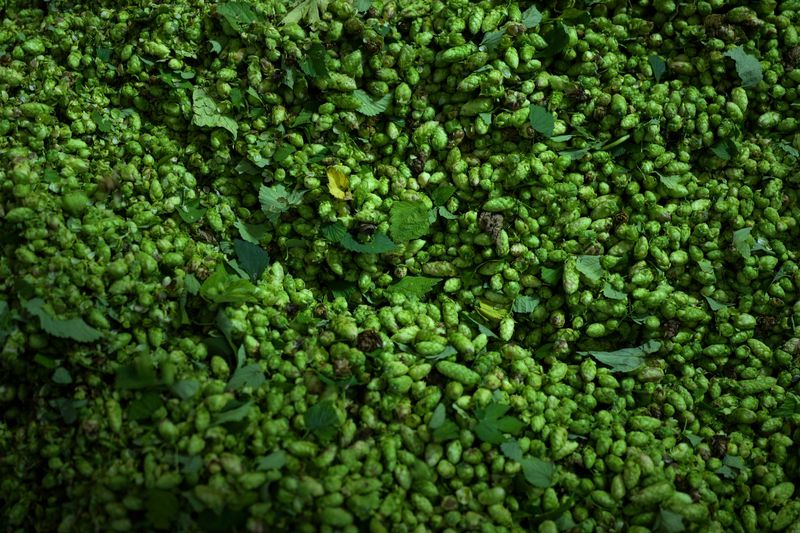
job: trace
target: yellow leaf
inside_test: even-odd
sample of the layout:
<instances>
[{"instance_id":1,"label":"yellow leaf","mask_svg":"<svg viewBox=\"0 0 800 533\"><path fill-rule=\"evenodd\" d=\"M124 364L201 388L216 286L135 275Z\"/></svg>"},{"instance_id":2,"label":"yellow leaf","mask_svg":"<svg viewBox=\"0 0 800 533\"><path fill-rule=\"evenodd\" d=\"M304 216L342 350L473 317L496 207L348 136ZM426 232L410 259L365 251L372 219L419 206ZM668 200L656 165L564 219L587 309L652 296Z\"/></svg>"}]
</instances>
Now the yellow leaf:
<instances>
[{"instance_id":1,"label":"yellow leaf","mask_svg":"<svg viewBox=\"0 0 800 533\"><path fill-rule=\"evenodd\" d=\"M486 319L492 321L498 321L507 316L509 310L496 307L488 303L481 299L478 303L477 310L480 315Z\"/></svg>"},{"instance_id":2,"label":"yellow leaf","mask_svg":"<svg viewBox=\"0 0 800 533\"><path fill-rule=\"evenodd\" d=\"M342 171L340 167L332 166L327 168L328 188L331 195L338 199L344 200L348 200L352 199L352 195L348 189L349 185L349 180L347 175Z\"/></svg>"}]
</instances>

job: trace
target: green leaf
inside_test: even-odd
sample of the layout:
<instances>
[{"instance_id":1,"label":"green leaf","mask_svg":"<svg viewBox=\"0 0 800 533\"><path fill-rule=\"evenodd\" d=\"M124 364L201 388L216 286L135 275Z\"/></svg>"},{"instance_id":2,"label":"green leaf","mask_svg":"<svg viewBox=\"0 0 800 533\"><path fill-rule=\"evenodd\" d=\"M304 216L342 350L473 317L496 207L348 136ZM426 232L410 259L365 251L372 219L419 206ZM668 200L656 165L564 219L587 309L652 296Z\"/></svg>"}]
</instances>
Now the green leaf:
<instances>
[{"instance_id":1,"label":"green leaf","mask_svg":"<svg viewBox=\"0 0 800 533\"><path fill-rule=\"evenodd\" d=\"M6 338L10 335L13 330L12 328L11 313L10 309L6 301L0 299L0 349Z\"/></svg>"},{"instance_id":2,"label":"green leaf","mask_svg":"<svg viewBox=\"0 0 800 533\"><path fill-rule=\"evenodd\" d=\"M136 421L148 418L164 405L160 395L155 392L145 392L138 398L130 403L127 410L127 416L132 420Z\"/></svg>"},{"instance_id":3,"label":"green leaf","mask_svg":"<svg viewBox=\"0 0 800 533\"><path fill-rule=\"evenodd\" d=\"M262 185L259 191L259 200L261 204L262 211L266 214L268 219L275 225L278 221L278 217L289 209L302 203L302 199L306 192L305 190L295 191L287 191L283 184L277 184L272 186Z\"/></svg>"},{"instance_id":4,"label":"green leaf","mask_svg":"<svg viewBox=\"0 0 800 533\"><path fill-rule=\"evenodd\" d=\"M433 289L437 284L441 282L441 279L418 276L406 276L399 281L388 288L389 292L397 292L412 297L420 299Z\"/></svg>"},{"instance_id":5,"label":"green leaf","mask_svg":"<svg viewBox=\"0 0 800 533\"><path fill-rule=\"evenodd\" d=\"M357 11L361 13L368 11L372 4L372 0L354 0L354 6Z\"/></svg>"},{"instance_id":6,"label":"green leaf","mask_svg":"<svg viewBox=\"0 0 800 533\"><path fill-rule=\"evenodd\" d=\"M714 145L711 150L716 156L726 161L728 161L735 157L739 154L739 149L735 142L729 139L726 139Z\"/></svg>"},{"instance_id":7,"label":"green leaf","mask_svg":"<svg viewBox=\"0 0 800 533\"><path fill-rule=\"evenodd\" d=\"M79 342L92 342L102 338L103 334L99 331L91 327L80 318L64 319L60 319L54 318L46 308L45 302L39 298L35 298L27 301L22 300L22 307L29 313L39 319L40 326L47 334L61 338L67 338Z\"/></svg>"},{"instance_id":8,"label":"green leaf","mask_svg":"<svg viewBox=\"0 0 800 533\"><path fill-rule=\"evenodd\" d=\"M128 365L122 366L117 369L116 376L115 386L120 389L141 389L156 386L161 384L160 380L157 376L153 364L142 356Z\"/></svg>"},{"instance_id":9,"label":"green leaf","mask_svg":"<svg viewBox=\"0 0 800 533\"><path fill-rule=\"evenodd\" d=\"M359 384L358 380L353 376L351 375L347 377L339 379L334 379L327 376L321 373L318 373L318 377L323 383L345 390L349 387L355 385Z\"/></svg>"},{"instance_id":10,"label":"green leaf","mask_svg":"<svg viewBox=\"0 0 800 533\"><path fill-rule=\"evenodd\" d=\"M483 113L479 113L478 116L484 123L488 126L492 124L492 116L493 116L491 112L485 112Z\"/></svg>"},{"instance_id":11,"label":"green leaf","mask_svg":"<svg viewBox=\"0 0 800 533\"><path fill-rule=\"evenodd\" d=\"M627 300L627 294L614 288L610 283L606 282L603 289L603 295L607 298L617 300Z\"/></svg>"},{"instance_id":12,"label":"green leaf","mask_svg":"<svg viewBox=\"0 0 800 533\"><path fill-rule=\"evenodd\" d=\"M404 242L421 237L429 232L430 224L428 217L428 208L421 202L398 201L393 203L389 215L389 232L395 242Z\"/></svg>"},{"instance_id":13,"label":"green leaf","mask_svg":"<svg viewBox=\"0 0 800 533\"><path fill-rule=\"evenodd\" d=\"M430 361L437 361L448 358L456 354L457 354L457 350L453 346L447 345L442 351L437 354L431 356L427 356L426 359Z\"/></svg>"},{"instance_id":14,"label":"green leaf","mask_svg":"<svg viewBox=\"0 0 800 533\"><path fill-rule=\"evenodd\" d=\"M308 76L312 78L320 78L328 75L328 71L326 63L327 55L327 50L322 44L316 43L309 49L308 55L299 62L300 69Z\"/></svg>"},{"instance_id":15,"label":"green leaf","mask_svg":"<svg viewBox=\"0 0 800 533\"><path fill-rule=\"evenodd\" d=\"M457 439L460 435L460 428L454 421L447 420L439 427L433 430L432 435L435 443L439 443Z\"/></svg>"},{"instance_id":16,"label":"green leaf","mask_svg":"<svg viewBox=\"0 0 800 533\"><path fill-rule=\"evenodd\" d=\"M201 88L195 88L193 92L193 123L200 127L223 128L230 132L235 140L238 134L238 126L235 120L229 117L222 115L216 102Z\"/></svg>"},{"instance_id":17,"label":"green leaf","mask_svg":"<svg viewBox=\"0 0 800 533\"><path fill-rule=\"evenodd\" d=\"M529 296L522 295L518 295L515 299L512 305L512 311L516 313L527 314L531 313L540 305L540 299Z\"/></svg>"},{"instance_id":18,"label":"green leaf","mask_svg":"<svg viewBox=\"0 0 800 533\"><path fill-rule=\"evenodd\" d=\"M735 231L733 234L733 245L740 255L746 259L751 256L752 247L755 243L755 239L751 235L752 227L746 227Z\"/></svg>"},{"instance_id":19,"label":"green leaf","mask_svg":"<svg viewBox=\"0 0 800 533\"><path fill-rule=\"evenodd\" d=\"M601 256L589 255L582 255L577 257L576 266L577 270L592 282L598 282L603 277L604 271L601 265Z\"/></svg>"},{"instance_id":20,"label":"green leaf","mask_svg":"<svg viewBox=\"0 0 800 533\"><path fill-rule=\"evenodd\" d=\"M657 522L657 529L665 533L679 533L685 531L685 527L683 523L683 519L682 515L666 509L661 508L659 514Z\"/></svg>"},{"instance_id":21,"label":"green leaf","mask_svg":"<svg viewBox=\"0 0 800 533\"><path fill-rule=\"evenodd\" d=\"M269 254L258 245L239 239L234 239L234 248L238 258L238 263L244 271L248 274L253 282L259 281L258 280L269 265L270 259Z\"/></svg>"},{"instance_id":22,"label":"green leaf","mask_svg":"<svg viewBox=\"0 0 800 533\"><path fill-rule=\"evenodd\" d=\"M574 150L560 152L559 155L565 155L569 157L573 161L579 160L589 153L590 148L582 148Z\"/></svg>"},{"instance_id":23,"label":"green leaf","mask_svg":"<svg viewBox=\"0 0 800 533\"><path fill-rule=\"evenodd\" d=\"M728 307L728 305L720 302L709 296L705 296L706 299L712 311L717 311Z\"/></svg>"},{"instance_id":24,"label":"green leaf","mask_svg":"<svg viewBox=\"0 0 800 533\"><path fill-rule=\"evenodd\" d=\"M218 15L222 16L235 31L242 32L252 23L260 20L259 14L254 11L249 3L240 1L231 1L222 4L218 4L216 11Z\"/></svg>"},{"instance_id":25,"label":"green leaf","mask_svg":"<svg viewBox=\"0 0 800 533\"><path fill-rule=\"evenodd\" d=\"M480 332L490 338L498 338L497 334L494 333L491 329L481 322L477 320L472 316L468 315L464 315L467 319L475 324Z\"/></svg>"},{"instance_id":26,"label":"green leaf","mask_svg":"<svg viewBox=\"0 0 800 533\"><path fill-rule=\"evenodd\" d=\"M110 58L113 51L111 48L102 47L98 46L96 49L97 56L100 60L104 62L109 63Z\"/></svg>"},{"instance_id":27,"label":"green leaf","mask_svg":"<svg viewBox=\"0 0 800 533\"><path fill-rule=\"evenodd\" d=\"M652 55L648 58L648 62L651 67L655 79L657 83L658 83L663 75L666 71L666 62L662 58L657 55Z\"/></svg>"},{"instance_id":28,"label":"green leaf","mask_svg":"<svg viewBox=\"0 0 800 533\"><path fill-rule=\"evenodd\" d=\"M198 381L191 379L187 380L182 380L175 383L171 386L171 391L182 400L188 399L194 396L199 389L200 385Z\"/></svg>"},{"instance_id":29,"label":"green leaf","mask_svg":"<svg viewBox=\"0 0 800 533\"><path fill-rule=\"evenodd\" d=\"M228 423L239 422L245 419L249 413L253 403L252 401L244 402L240 402L232 399L222 410L214 415L212 420L212 425L215 426L223 425Z\"/></svg>"},{"instance_id":30,"label":"green leaf","mask_svg":"<svg viewBox=\"0 0 800 533\"><path fill-rule=\"evenodd\" d=\"M800 151L799 151L786 141L782 141L777 144L783 150L789 155L794 158L800 157Z\"/></svg>"},{"instance_id":31,"label":"green leaf","mask_svg":"<svg viewBox=\"0 0 800 533\"><path fill-rule=\"evenodd\" d=\"M172 524L178 519L180 507L179 501L173 492L164 490L151 490L145 504L147 511L147 519L156 529L165 530L170 529Z\"/></svg>"},{"instance_id":32,"label":"green leaf","mask_svg":"<svg viewBox=\"0 0 800 533\"><path fill-rule=\"evenodd\" d=\"M226 354L232 354L236 349L232 336L233 334L233 324L223 308L218 308L215 318L215 324L217 328L222 334L226 342L224 349Z\"/></svg>"},{"instance_id":33,"label":"green leaf","mask_svg":"<svg viewBox=\"0 0 800 533\"><path fill-rule=\"evenodd\" d=\"M740 471L744 469L746 466L742 458L737 456L733 456L726 454L723 458L723 465L714 472L730 479L735 479Z\"/></svg>"},{"instance_id":34,"label":"green leaf","mask_svg":"<svg viewBox=\"0 0 800 533\"><path fill-rule=\"evenodd\" d=\"M569 34L565 25L562 22L558 21L552 26L554 27L544 35L544 39L548 46L541 52L546 56L551 57L565 50L569 42Z\"/></svg>"},{"instance_id":35,"label":"green leaf","mask_svg":"<svg viewBox=\"0 0 800 533\"><path fill-rule=\"evenodd\" d=\"M52 400L50 404L55 407L57 407L63 419L66 424L73 424L77 419L79 414L78 410L86 406L88 402L85 400L76 400L64 398L57 398L59 399Z\"/></svg>"},{"instance_id":36,"label":"green leaf","mask_svg":"<svg viewBox=\"0 0 800 533\"><path fill-rule=\"evenodd\" d=\"M706 274L710 274L714 276L714 281L716 280L714 267L710 261L704 259L697 262L698 266L702 272Z\"/></svg>"},{"instance_id":37,"label":"green leaf","mask_svg":"<svg viewBox=\"0 0 800 533\"><path fill-rule=\"evenodd\" d=\"M680 176L673 175L671 176L658 176L661 183L668 191L673 192L682 192L682 187L681 180Z\"/></svg>"},{"instance_id":38,"label":"green leaf","mask_svg":"<svg viewBox=\"0 0 800 533\"><path fill-rule=\"evenodd\" d=\"M783 264L771 281L770 285L783 278L791 276L794 269L793 264L787 262ZM0 334L0 340L2 340L2 336Z\"/></svg>"},{"instance_id":39,"label":"green leaf","mask_svg":"<svg viewBox=\"0 0 800 533\"><path fill-rule=\"evenodd\" d=\"M242 239L250 243L258 245L263 237L267 235L269 227L267 224L247 224L238 219L235 225Z\"/></svg>"},{"instance_id":40,"label":"green leaf","mask_svg":"<svg viewBox=\"0 0 800 533\"><path fill-rule=\"evenodd\" d=\"M529 121L534 130L549 138L553 135L555 121L552 113L548 111L545 107L537 105L532 105L529 115Z\"/></svg>"},{"instance_id":41,"label":"green leaf","mask_svg":"<svg viewBox=\"0 0 800 533\"><path fill-rule=\"evenodd\" d=\"M196 455L194 456L187 456L177 455L176 458L178 462L182 465L181 472L188 475L192 475L198 473L202 468L204 463L201 457Z\"/></svg>"},{"instance_id":42,"label":"green leaf","mask_svg":"<svg viewBox=\"0 0 800 533\"><path fill-rule=\"evenodd\" d=\"M66 369L62 367L57 367L52 376L53 382L57 384L64 385L72 383L72 378L70 372Z\"/></svg>"},{"instance_id":43,"label":"green leaf","mask_svg":"<svg viewBox=\"0 0 800 533\"><path fill-rule=\"evenodd\" d=\"M550 137L550 140L554 142L564 142L568 141L574 137L574 135L570 134L563 134L565 135L561 135Z\"/></svg>"},{"instance_id":44,"label":"green leaf","mask_svg":"<svg viewBox=\"0 0 800 533\"><path fill-rule=\"evenodd\" d=\"M217 53L221 52L222 48L221 44L218 41L214 40L210 40L209 42L211 46L211 49L213 53Z\"/></svg>"},{"instance_id":45,"label":"green leaf","mask_svg":"<svg viewBox=\"0 0 800 533\"><path fill-rule=\"evenodd\" d=\"M569 21L571 25L582 24L588 24L591 20L591 16L588 11L579 9L574 7L570 7L565 10L564 11L559 18L563 20Z\"/></svg>"},{"instance_id":46,"label":"green leaf","mask_svg":"<svg viewBox=\"0 0 800 533\"><path fill-rule=\"evenodd\" d=\"M501 29L499 30L486 32L479 46L479 50L486 52L490 52L496 49L499 45L503 37L506 33L506 29Z\"/></svg>"},{"instance_id":47,"label":"green leaf","mask_svg":"<svg viewBox=\"0 0 800 533\"><path fill-rule=\"evenodd\" d=\"M227 385L225 390L229 392L238 390L245 387L249 387L257 389L266 382L266 378L259 364L255 363L237 369L232 376Z\"/></svg>"},{"instance_id":48,"label":"green leaf","mask_svg":"<svg viewBox=\"0 0 800 533\"><path fill-rule=\"evenodd\" d=\"M445 204L456 191L456 187L449 185L441 185L435 189L431 195L431 199L435 206L441 206Z\"/></svg>"},{"instance_id":49,"label":"green leaf","mask_svg":"<svg viewBox=\"0 0 800 533\"><path fill-rule=\"evenodd\" d=\"M183 285L186 290L189 294L196 295L200 292L201 286L199 282L196 277L192 274L187 274L183 279Z\"/></svg>"},{"instance_id":50,"label":"green leaf","mask_svg":"<svg viewBox=\"0 0 800 533\"><path fill-rule=\"evenodd\" d=\"M742 457L726 454L723 458L723 463L730 467L738 470L742 470L746 468L746 465Z\"/></svg>"},{"instance_id":51,"label":"green leaf","mask_svg":"<svg viewBox=\"0 0 800 533\"><path fill-rule=\"evenodd\" d=\"M518 441L516 440L509 440L502 443L500 446L502 453L508 458L514 461L519 462L523 461L523 453Z\"/></svg>"},{"instance_id":52,"label":"green leaf","mask_svg":"<svg viewBox=\"0 0 800 533\"><path fill-rule=\"evenodd\" d=\"M289 156L297 151L295 147L287 143L283 143L276 149L272 157L272 160L277 163L281 163L285 161ZM266 159L265 162L265 167L266 165Z\"/></svg>"},{"instance_id":53,"label":"green leaf","mask_svg":"<svg viewBox=\"0 0 800 533\"><path fill-rule=\"evenodd\" d=\"M789 417L795 415L800 414L800 396L788 392L784 398L783 402L772 412L772 416L777 417Z\"/></svg>"},{"instance_id":54,"label":"green leaf","mask_svg":"<svg viewBox=\"0 0 800 533\"><path fill-rule=\"evenodd\" d=\"M328 0L303 0L282 19L282 24L299 23L304 18L310 25L320 21L321 15L327 9Z\"/></svg>"},{"instance_id":55,"label":"green leaf","mask_svg":"<svg viewBox=\"0 0 800 533\"><path fill-rule=\"evenodd\" d=\"M255 464L256 470L263 471L279 469L286 465L287 462L286 455L282 450L278 450L264 457L257 458Z\"/></svg>"},{"instance_id":56,"label":"green leaf","mask_svg":"<svg viewBox=\"0 0 800 533\"><path fill-rule=\"evenodd\" d=\"M342 222L338 221L335 222L322 227L321 230L322 235L328 240L332 242L341 242L345 237L348 233L347 229Z\"/></svg>"},{"instance_id":57,"label":"green leaf","mask_svg":"<svg viewBox=\"0 0 800 533\"><path fill-rule=\"evenodd\" d=\"M317 436L321 441L329 441L336 433L337 428L340 423L339 418L333 403L330 399L314 405L305 412L305 420L306 428Z\"/></svg>"},{"instance_id":58,"label":"green leaf","mask_svg":"<svg viewBox=\"0 0 800 533\"><path fill-rule=\"evenodd\" d=\"M661 341L651 340L646 343L638 347L630 348L626 348L614 351L582 351L576 352L580 355L590 355L600 362L611 367L612 372L631 372L641 367L644 363L644 357L649 354L656 352L661 348Z\"/></svg>"},{"instance_id":59,"label":"green leaf","mask_svg":"<svg viewBox=\"0 0 800 533\"><path fill-rule=\"evenodd\" d=\"M236 352L236 368L238 369L243 367L246 360L246 354L245 349L243 344L241 344Z\"/></svg>"},{"instance_id":60,"label":"green leaf","mask_svg":"<svg viewBox=\"0 0 800 533\"><path fill-rule=\"evenodd\" d=\"M714 472L726 478L731 479L735 479L737 476L736 472L726 465L723 465Z\"/></svg>"},{"instance_id":61,"label":"green leaf","mask_svg":"<svg viewBox=\"0 0 800 533\"><path fill-rule=\"evenodd\" d=\"M206 279L200 289L200 295L205 299L214 303L242 303L255 301L255 286L249 281L237 276L231 276L226 272L224 267L220 265L214 273Z\"/></svg>"},{"instance_id":62,"label":"green leaf","mask_svg":"<svg viewBox=\"0 0 800 533\"><path fill-rule=\"evenodd\" d=\"M360 102L360 106L357 109L357 111L367 116L374 116L385 112L388 108L391 98L391 94L387 94L378 100L371 98L367 93L360 89L355 90L352 95Z\"/></svg>"},{"instance_id":63,"label":"green leaf","mask_svg":"<svg viewBox=\"0 0 800 533\"><path fill-rule=\"evenodd\" d=\"M193 224L199 220L202 219L207 209L200 207L201 202L199 198L195 198L195 199L182 203L177 209L178 214L185 223L189 224Z\"/></svg>"},{"instance_id":64,"label":"green leaf","mask_svg":"<svg viewBox=\"0 0 800 533\"><path fill-rule=\"evenodd\" d=\"M543 282L549 285L554 285L558 284L561 278L561 269L557 268L551 268L542 266L541 269L541 274L540 276Z\"/></svg>"},{"instance_id":65,"label":"green leaf","mask_svg":"<svg viewBox=\"0 0 800 533\"><path fill-rule=\"evenodd\" d=\"M503 416L510 408L511 406L493 401L484 408L480 408L476 410L476 415L478 422L475 428L475 433L482 441L497 444L501 444L507 440L504 434L510 434L515 435L521 431L526 425L515 417L509 416Z\"/></svg>"},{"instance_id":66,"label":"green leaf","mask_svg":"<svg viewBox=\"0 0 800 533\"><path fill-rule=\"evenodd\" d=\"M689 441L692 445L694 447L701 443L703 440L703 438L699 436L690 433L686 433L685 436Z\"/></svg>"},{"instance_id":67,"label":"green leaf","mask_svg":"<svg viewBox=\"0 0 800 533\"><path fill-rule=\"evenodd\" d=\"M556 468L553 464L534 457L527 457L520 461L525 479L533 486L542 489L552 486L552 477Z\"/></svg>"},{"instance_id":68,"label":"green leaf","mask_svg":"<svg viewBox=\"0 0 800 533\"><path fill-rule=\"evenodd\" d=\"M459 218L458 217L458 216L452 213L446 208L443 206L438 206L437 210L439 215L443 218L451 220Z\"/></svg>"},{"instance_id":69,"label":"green leaf","mask_svg":"<svg viewBox=\"0 0 800 533\"><path fill-rule=\"evenodd\" d=\"M747 54L741 46L738 46L724 53L724 56L734 60L737 73L742 81L742 87L751 87L756 85L763 80L762 68L759 62L753 55Z\"/></svg>"},{"instance_id":70,"label":"green leaf","mask_svg":"<svg viewBox=\"0 0 800 533\"><path fill-rule=\"evenodd\" d=\"M41 354L35 354L33 361L48 369L53 370L57 368L58 364L55 360L49 357L44 356Z\"/></svg>"},{"instance_id":71,"label":"green leaf","mask_svg":"<svg viewBox=\"0 0 800 533\"><path fill-rule=\"evenodd\" d=\"M442 426L446 420L446 410L444 404L439 403L432 414L431 418L429 422L429 426L432 430L438 428Z\"/></svg>"},{"instance_id":72,"label":"green leaf","mask_svg":"<svg viewBox=\"0 0 800 533\"><path fill-rule=\"evenodd\" d=\"M535 6L531 6L523 12L521 20L522 23L526 29L531 29L537 26L541 23L543 16Z\"/></svg>"},{"instance_id":73,"label":"green leaf","mask_svg":"<svg viewBox=\"0 0 800 533\"><path fill-rule=\"evenodd\" d=\"M392 252L398 250L398 245L394 242L385 234L379 232L374 235L369 243L361 243L357 241L348 233L341 239L340 243L345 249L359 253L364 253L379 254Z\"/></svg>"}]
</instances>

